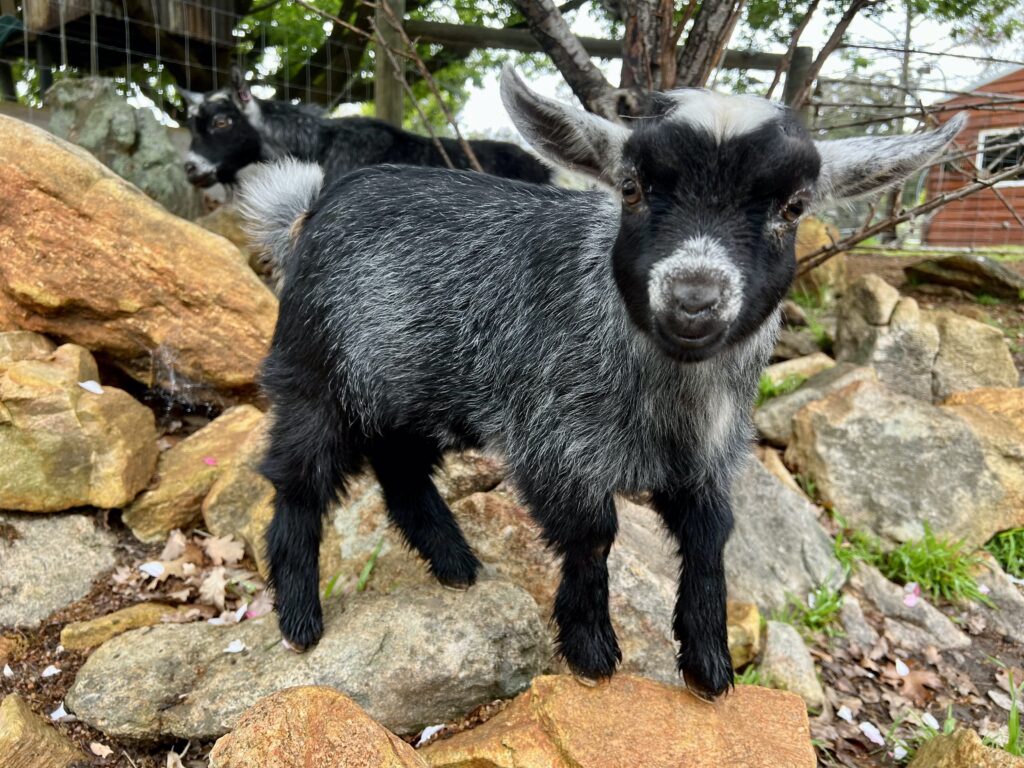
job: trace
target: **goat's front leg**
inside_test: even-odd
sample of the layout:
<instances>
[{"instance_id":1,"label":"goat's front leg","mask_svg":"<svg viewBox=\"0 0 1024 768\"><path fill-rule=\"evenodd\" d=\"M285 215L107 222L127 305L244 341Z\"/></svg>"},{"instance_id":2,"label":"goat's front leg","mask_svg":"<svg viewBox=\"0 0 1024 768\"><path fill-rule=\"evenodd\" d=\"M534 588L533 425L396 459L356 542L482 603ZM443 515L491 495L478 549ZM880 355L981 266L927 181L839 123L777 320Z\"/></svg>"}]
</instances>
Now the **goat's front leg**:
<instances>
[{"instance_id":1,"label":"goat's front leg","mask_svg":"<svg viewBox=\"0 0 1024 768\"><path fill-rule=\"evenodd\" d=\"M726 590L723 552L734 523L728 490L703 488L698 493L682 489L654 493L654 506L676 539L682 562L673 622L674 635L679 643L678 667L689 689L698 697L710 700L724 693L735 682L728 645L726 622Z\"/></svg>"},{"instance_id":2,"label":"goat's front leg","mask_svg":"<svg viewBox=\"0 0 1024 768\"><path fill-rule=\"evenodd\" d=\"M543 498L527 489L526 494L532 516L540 525L546 541L562 557L561 580L555 597L554 616L558 628L557 641L559 652L575 675L588 681L610 678L622 657L610 619L607 559L617 531L617 514L610 494L596 505L578 498L564 497L559 499Z\"/></svg>"}]
</instances>

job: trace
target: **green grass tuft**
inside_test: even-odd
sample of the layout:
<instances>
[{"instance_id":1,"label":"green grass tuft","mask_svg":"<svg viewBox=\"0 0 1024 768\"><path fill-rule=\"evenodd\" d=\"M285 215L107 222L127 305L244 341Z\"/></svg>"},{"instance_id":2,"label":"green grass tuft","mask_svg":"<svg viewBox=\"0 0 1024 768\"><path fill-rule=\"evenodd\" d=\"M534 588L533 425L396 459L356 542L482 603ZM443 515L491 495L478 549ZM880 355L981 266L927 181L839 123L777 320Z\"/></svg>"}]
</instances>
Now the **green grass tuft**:
<instances>
[{"instance_id":1,"label":"green grass tuft","mask_svg":"<svg viewBox=\"0 0 1024 768\"><path fill-rule=\"evenodd\" d=\"M356 586L356 590L359 592L365 591L384 543L384 538L381 537L372 551L368 560L360 572Z\"/></svg>"},{"instance_id":2,"label":"green grass tuft","mask_svg":"<svg viewBox=\"0 0 1024 768\"><path fill-rule=\"evenodd\" d=\"M821 633L830 638L843 635L839 623L839 617L842 605L842 595L840 591L829 584L822 584L809 594L806 601L789 594L787 606L772 619L792 624L808 641Z\"/></svg>"},{"instance_id":3,"label":"green grass tuft","mask_svg":"<svg viewBox=\"0 0 1024 768\"><path fill-rule=\"evenodd\" d=\"M1024 578L1024 527L1001 532L995 535L986 545L986 550L993 555L1005 572L1017 578Z\"/></svg>"},{"instance_id":4,"label":"green grass tuft","mask_svg":"<svg viewBox=\"0 0 1024 768\"><path fill-rule=\"evenodd\" d=\"M889 551L885 551L880 542L869 534L857 530L849 534L841 530L835 541L835 555L845 567L851 567L855 561L863 561L878 568L886 578L900 584L916 583L932 598L954 603L970 600L991 606L992 602L980 589L972 571L983 564L983 558L979 554L966 552L962 542L952 542L935 536L930 527L926 524L924 539L906 542Z\"/></svg>"},{"instance_id":5,"label":"green grass tuft","mask_svg":"<svg viewBox=\"0 0 1024 768\"><path fill-rule=\"evenodd\" d=\"M806 377L795 374L787 376L781 382L776 383L766 374L763 373L759 381L756 405L759 406L771 399L788 394L796 390L806 381Z\"/></svg>"},{"instance_id":6,"label":"green grass tuft","mask_svg":"<svg viewBox=\"0 0 1024 768\"><path fill-rule=\"evenodd\" d=\"M977 304L984 306L997 306L1004 302L998 297L986 294L979 294L974 297Z\"/></svg>"},{"instance_id":7,"label":"green grass tuft","mask_svg":"<svg viewBox=\"0 0 1024 768\"><path fill-rule=\"evenodd\" d=\"M762 677L760 668L755 663L750 663L740 672L736 673L735 680L736 684L763 686L765 683Z\"/></svg>"}]
</instances>

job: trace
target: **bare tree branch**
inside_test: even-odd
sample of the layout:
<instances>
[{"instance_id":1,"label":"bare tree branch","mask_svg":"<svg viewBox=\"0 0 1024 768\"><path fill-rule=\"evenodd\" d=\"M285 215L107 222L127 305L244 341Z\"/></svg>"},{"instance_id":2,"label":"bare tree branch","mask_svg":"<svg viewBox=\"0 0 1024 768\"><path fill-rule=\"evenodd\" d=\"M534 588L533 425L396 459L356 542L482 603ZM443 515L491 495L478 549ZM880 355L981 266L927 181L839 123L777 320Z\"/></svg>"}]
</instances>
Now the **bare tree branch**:
<instances>
[{"instance_id":1,"label":"bare tree branch","mask_svg":"<svg viewBox=\"0 0 1024 768\"><path fill-rule=\"evenodd\" d=\"M615 98L610 98L614 90L591 60L589 55L572 31L552 0L515 0L516 5L525 18L531 33L554 63L576 95L588 110L612 119L618 118L614 106Z\"/></svg>"},{"instance_id":2,"label":"bare tree branch","mask_svg":"<svg viewBox=\"0 0 1024 768\"><path fill-rule=\"evenodd\" d=\"M817 250L801 259L798 264L798 275L802 275L823 264L834 256L896 224L908 221L978 192L992 187L999 182L1015 178L1024 172L1024 163L1021 163L985 179L977 179L951 192L940 195L910 209L905 209L894 215L872 225L866 225L856 232Z\"/></svg>"},{"instance_id":3,"label":"bare tree branch","mask_svg":"<svg viewBox=\"0 0 1024 768\"><path fill-rule=\"evenodd\" d=\"M819 4L821 0L811 0L807 10L794 30L791 37L789 46L782 60L776 69L771 83L765 94L765 98L770 98L780 81L782 76L788 72L801 37Z\"/></svg>"},{"instance_id":4,"label":"bare tree branch","mask_svg":"<svg viewBox=\"0 0 1024 768\"><path fill-rule=\"evenodd\" d=\"M815 80L828 57L839 47L848 28L855 18L863 10L881 3L885 0L853 0L833 30L829 38L815 59L801 87L795 94L790 106L796 109L802 107L807 100Z\"/></svg>"}]
</instances>

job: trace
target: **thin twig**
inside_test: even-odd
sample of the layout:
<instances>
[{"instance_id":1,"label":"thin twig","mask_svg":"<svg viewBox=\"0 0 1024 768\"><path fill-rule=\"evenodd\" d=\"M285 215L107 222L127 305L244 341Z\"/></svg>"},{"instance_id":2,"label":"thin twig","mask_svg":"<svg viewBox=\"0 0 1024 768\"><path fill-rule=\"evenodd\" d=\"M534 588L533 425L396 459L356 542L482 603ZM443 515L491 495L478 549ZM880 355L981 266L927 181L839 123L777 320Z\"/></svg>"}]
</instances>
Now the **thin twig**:
<instances>
[{"instance_id":1,"label":"thin twig","mask_svg":"<svg viewBox=\"0 0 1024 768\"><path fill-rule=\"evenodd\" d=\"M801 259L798 265L798 275L802 275L819 266L840 252L897 224L905 222L993 186L1001 181L1014 178L1024 172L1024 162L984 180L976 180L949 193L945 193L911 209L905 209L894 215L873 225L864 227L860 230L828 246L824 246Z\"/></svg>"},{"instance_id":2,"label":"thin twig","mask_svg":"<svg viewBox=\"0 0 1024 768\"><path fill-rule=\"evenodd\" d=\"M469 142L463 137L455 119L443 99L437 84L424 63L416 52L415 45L406 32L402 23L396 16L388 2L375 3L365 0L370 5L383 9L391 25L400 36L414 63L436 99L441 110L454 132L456 137L472 168L482 174L483 170ZM400 73L400 79L404 80Z\"/></svg>"}]
</instances>

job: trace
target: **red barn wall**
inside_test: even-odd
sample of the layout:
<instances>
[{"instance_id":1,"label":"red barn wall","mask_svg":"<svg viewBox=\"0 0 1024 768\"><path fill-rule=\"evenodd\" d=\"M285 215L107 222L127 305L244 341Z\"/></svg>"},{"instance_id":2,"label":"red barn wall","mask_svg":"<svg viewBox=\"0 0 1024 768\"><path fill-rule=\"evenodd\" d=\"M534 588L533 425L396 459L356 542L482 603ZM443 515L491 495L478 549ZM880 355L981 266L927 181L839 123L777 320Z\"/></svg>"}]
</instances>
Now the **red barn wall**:
<instances>
[{"instance_id":1,"label":"red barn wall","mask_svg":"<svg viewBox=\"0 0 1024 768\"><path fill-rule=\"evenodd\" d=\"M997 191L985 190L941 208L932 219L925 233L925 242L930 245L960 247L979 246L1024 245L1024 228L1008 207L1013 208L1024 220L1024 186L997 185ZM996 129L1019 129L1024 126L1024 67L976 89L986 93L1004 93L1022 99L1005 110L990 109L969 111L969 124L958 137L956 143L960 150L973 152L967 160L973 162L978 149L980 131ZM953 191L972 180L960 173L952 172L944 166L935 166L930 173L927 186L929 198ZM987 97L959 96L943 103L949 106L964 106L990 101ZM940 120L948 119L955 112L951 111L940 116ZM965 161L964 168L971 168Z\"/></svg>"}]
</instances>

